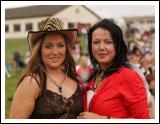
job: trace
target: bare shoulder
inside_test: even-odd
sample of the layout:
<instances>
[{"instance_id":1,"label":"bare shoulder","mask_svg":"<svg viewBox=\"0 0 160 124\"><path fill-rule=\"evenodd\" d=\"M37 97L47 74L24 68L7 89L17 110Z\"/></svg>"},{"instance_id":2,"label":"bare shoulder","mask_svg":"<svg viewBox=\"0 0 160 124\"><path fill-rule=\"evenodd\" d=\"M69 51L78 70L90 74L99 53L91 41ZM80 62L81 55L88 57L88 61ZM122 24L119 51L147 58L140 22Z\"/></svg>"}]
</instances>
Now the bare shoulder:
<instances>
[{"instance_id":1,"label":"bare shoulder","mask_svg":"<svg viewBox=\"0 0 160 124\"><path fill-rule=\"evenodd\" d=\"M21 92L25 93L25 92L29 94L27 95L31 95L36 98L37 98L37 97L39 93L40 88L38 82L36 82L40 79L37 78L37 80L31 76L28 76L24 77L24 78L19 85L17 89L20 93Z\"/></svg>"},{"instance_id":2,"label":"bare shoulder","mask_svg":"<svg viewBox=\"0 0 160 124\"><path fill-rule=\"evenodd\" d=\"M21 83L21 84L26 85L28 85L33 86L38 88L39 86L39 77L37 76L32 77L34 76L27 76L25 77L24 78Z\"/></svg>"},{"instance_id":3,"label":"bare shoulder","mask_svg":"<svg viewBox=\"0 0 160 124\"><path fill-rule=\"evenodd\" d=\"M30 116L33 111L35 106L35 102L39 93L39 86L36 80L36 79L31 76L27 76L23 78L23 79L18 86L14 94L12 103L10 113L10 118L26 118L30 117Z\"/></svg>"}]
</instances>

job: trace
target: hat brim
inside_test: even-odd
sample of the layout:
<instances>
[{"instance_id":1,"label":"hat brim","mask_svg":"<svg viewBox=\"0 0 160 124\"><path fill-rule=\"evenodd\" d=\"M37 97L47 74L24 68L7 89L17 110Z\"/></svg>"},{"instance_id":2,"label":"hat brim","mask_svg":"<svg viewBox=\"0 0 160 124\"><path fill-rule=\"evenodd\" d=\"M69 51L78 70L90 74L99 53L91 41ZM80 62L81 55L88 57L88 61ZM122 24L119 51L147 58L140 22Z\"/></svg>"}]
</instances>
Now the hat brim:
<instances>
[{"instance_id":1,"label":"hat brim","mask_svg":"<svg viewBox=\"0 0 160 124\"><path fill-rule=\"evenodd\" d=\"M37 39L42 35L48 33L55 32L59 32L63 34L67 37L69 41L68 41L72 49L74 45L77 38L78 32L78 30L76 29L66 29L68 30L64 30L50 31L29 31L27 39L28 39L28 43L30 51L32 51L32 50Z\"/></svg>"}]
</instances>

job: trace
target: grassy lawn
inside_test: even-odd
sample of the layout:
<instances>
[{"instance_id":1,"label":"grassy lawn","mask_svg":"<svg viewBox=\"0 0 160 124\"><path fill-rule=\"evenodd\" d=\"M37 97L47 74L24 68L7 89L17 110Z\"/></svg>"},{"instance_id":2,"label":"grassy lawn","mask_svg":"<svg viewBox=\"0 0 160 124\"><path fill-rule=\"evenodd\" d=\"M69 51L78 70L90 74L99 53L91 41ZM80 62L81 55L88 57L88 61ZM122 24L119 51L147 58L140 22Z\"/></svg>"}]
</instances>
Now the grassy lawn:
<instances>
[{"instance_id":1,"label":"grassy lawn","mask_svg":"<svg viewBox=\"0 0 160 124\"><path fill-rule=\"evenodd\" d=\"M24 58L25 56L25 54L28 49L28 44L26 39L7 39L5 42L5 58L8 59L12 59L13 53L13 52L18 51Z\"/></svg>"},{"instance_id":2,"label":"grassy lawn","mask_svg":"<svg viewBox=\"0 0 160 124\"><path fill-rule=\"evenodd\" d=\"M82 36L78 37L78 39L80 42L81 47L83 52L85 52L87 50L86 43L85 43L87 39L87 36Z\"/></svg>"},{"instance_id":3,"label":"grassy lawn","mask_svg":"<svg viewBox=\"0 0 160 124\"><path fill-rule=\"evenodd\" d=\"M13 71L11 73L12 76L9 78L5 78L5 117L8 118L9 113L13 95L17 84L23 72L23 70L14 70L14 66L13 69ZM23 39L7 39L5 42L5 58L6 62L11 63L9 64L13 65L14 61L12 60L13 52L18 51L23 58L25 58L25 54L28 49L27 42L27 40Z\"/></svg>"},{"instance_id":4,"label":"grassy lawn","mask_svg":"<svg viewBox=\"0 0 160 124\"><path fill-rule=\"evenodd\" d=\"M22 72L23 70L15 72L13 72L11 73L12 77L10 78L6 78L5 83L5 117L8 118L10 109L11 101L12 103L12 98L16 88L18 82L22 74Z\"/></svg>"}]
</instances>

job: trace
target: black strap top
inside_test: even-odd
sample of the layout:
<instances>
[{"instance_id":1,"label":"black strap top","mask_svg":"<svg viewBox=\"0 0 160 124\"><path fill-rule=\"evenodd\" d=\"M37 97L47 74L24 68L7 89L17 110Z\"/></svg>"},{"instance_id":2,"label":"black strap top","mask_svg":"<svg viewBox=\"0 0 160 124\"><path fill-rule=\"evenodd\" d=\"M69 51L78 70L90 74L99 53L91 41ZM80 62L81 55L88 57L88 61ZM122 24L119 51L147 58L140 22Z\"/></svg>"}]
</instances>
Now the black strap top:
<instances>
[{"instance_id":1,"label":"black strap top","mask_svg":"<svg viewBox=\"0 0 160 124\"><path fill-rule=\"evenodd\" d=\"M41 96L38 97L35 103L35 107L33 112L30 118L43 119L76 119L80 112L82 112L84 110L83 101L81 90L79 85L77 85L77 88L73 95L67 99L67 102L64 102L62 96L56 93L46 89L42 92Z\"/></svg>"}]
</instances>

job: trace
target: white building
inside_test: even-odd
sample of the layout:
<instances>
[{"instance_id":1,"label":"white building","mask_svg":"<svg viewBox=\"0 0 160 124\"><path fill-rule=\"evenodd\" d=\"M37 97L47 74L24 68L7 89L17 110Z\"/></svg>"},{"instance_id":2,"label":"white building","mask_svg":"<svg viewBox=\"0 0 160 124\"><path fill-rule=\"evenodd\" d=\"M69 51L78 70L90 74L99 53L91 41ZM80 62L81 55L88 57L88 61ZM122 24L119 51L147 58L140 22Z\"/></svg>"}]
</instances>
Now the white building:
<instances>
[{"instance_id":1,"label":"white building","mask_svg":"<svg viewBox=\"0 0 160 124\"><path fill-rule=\"evenodd\" d=\"M38 6L33 6L17 8L7 9L5 11L5 37L6 39L11 38L26 38L28 33L28 31L32 30L33 31L37 31L39 23L44 19L48 17L56 17L61 19L64 23L64 28L78 28L79 32L81 32L87 25L87 27L92 25L101 19L101 18L85 6L75 5L76 6L68 5L40 5Z\"/></svg>"}]
</instances>

